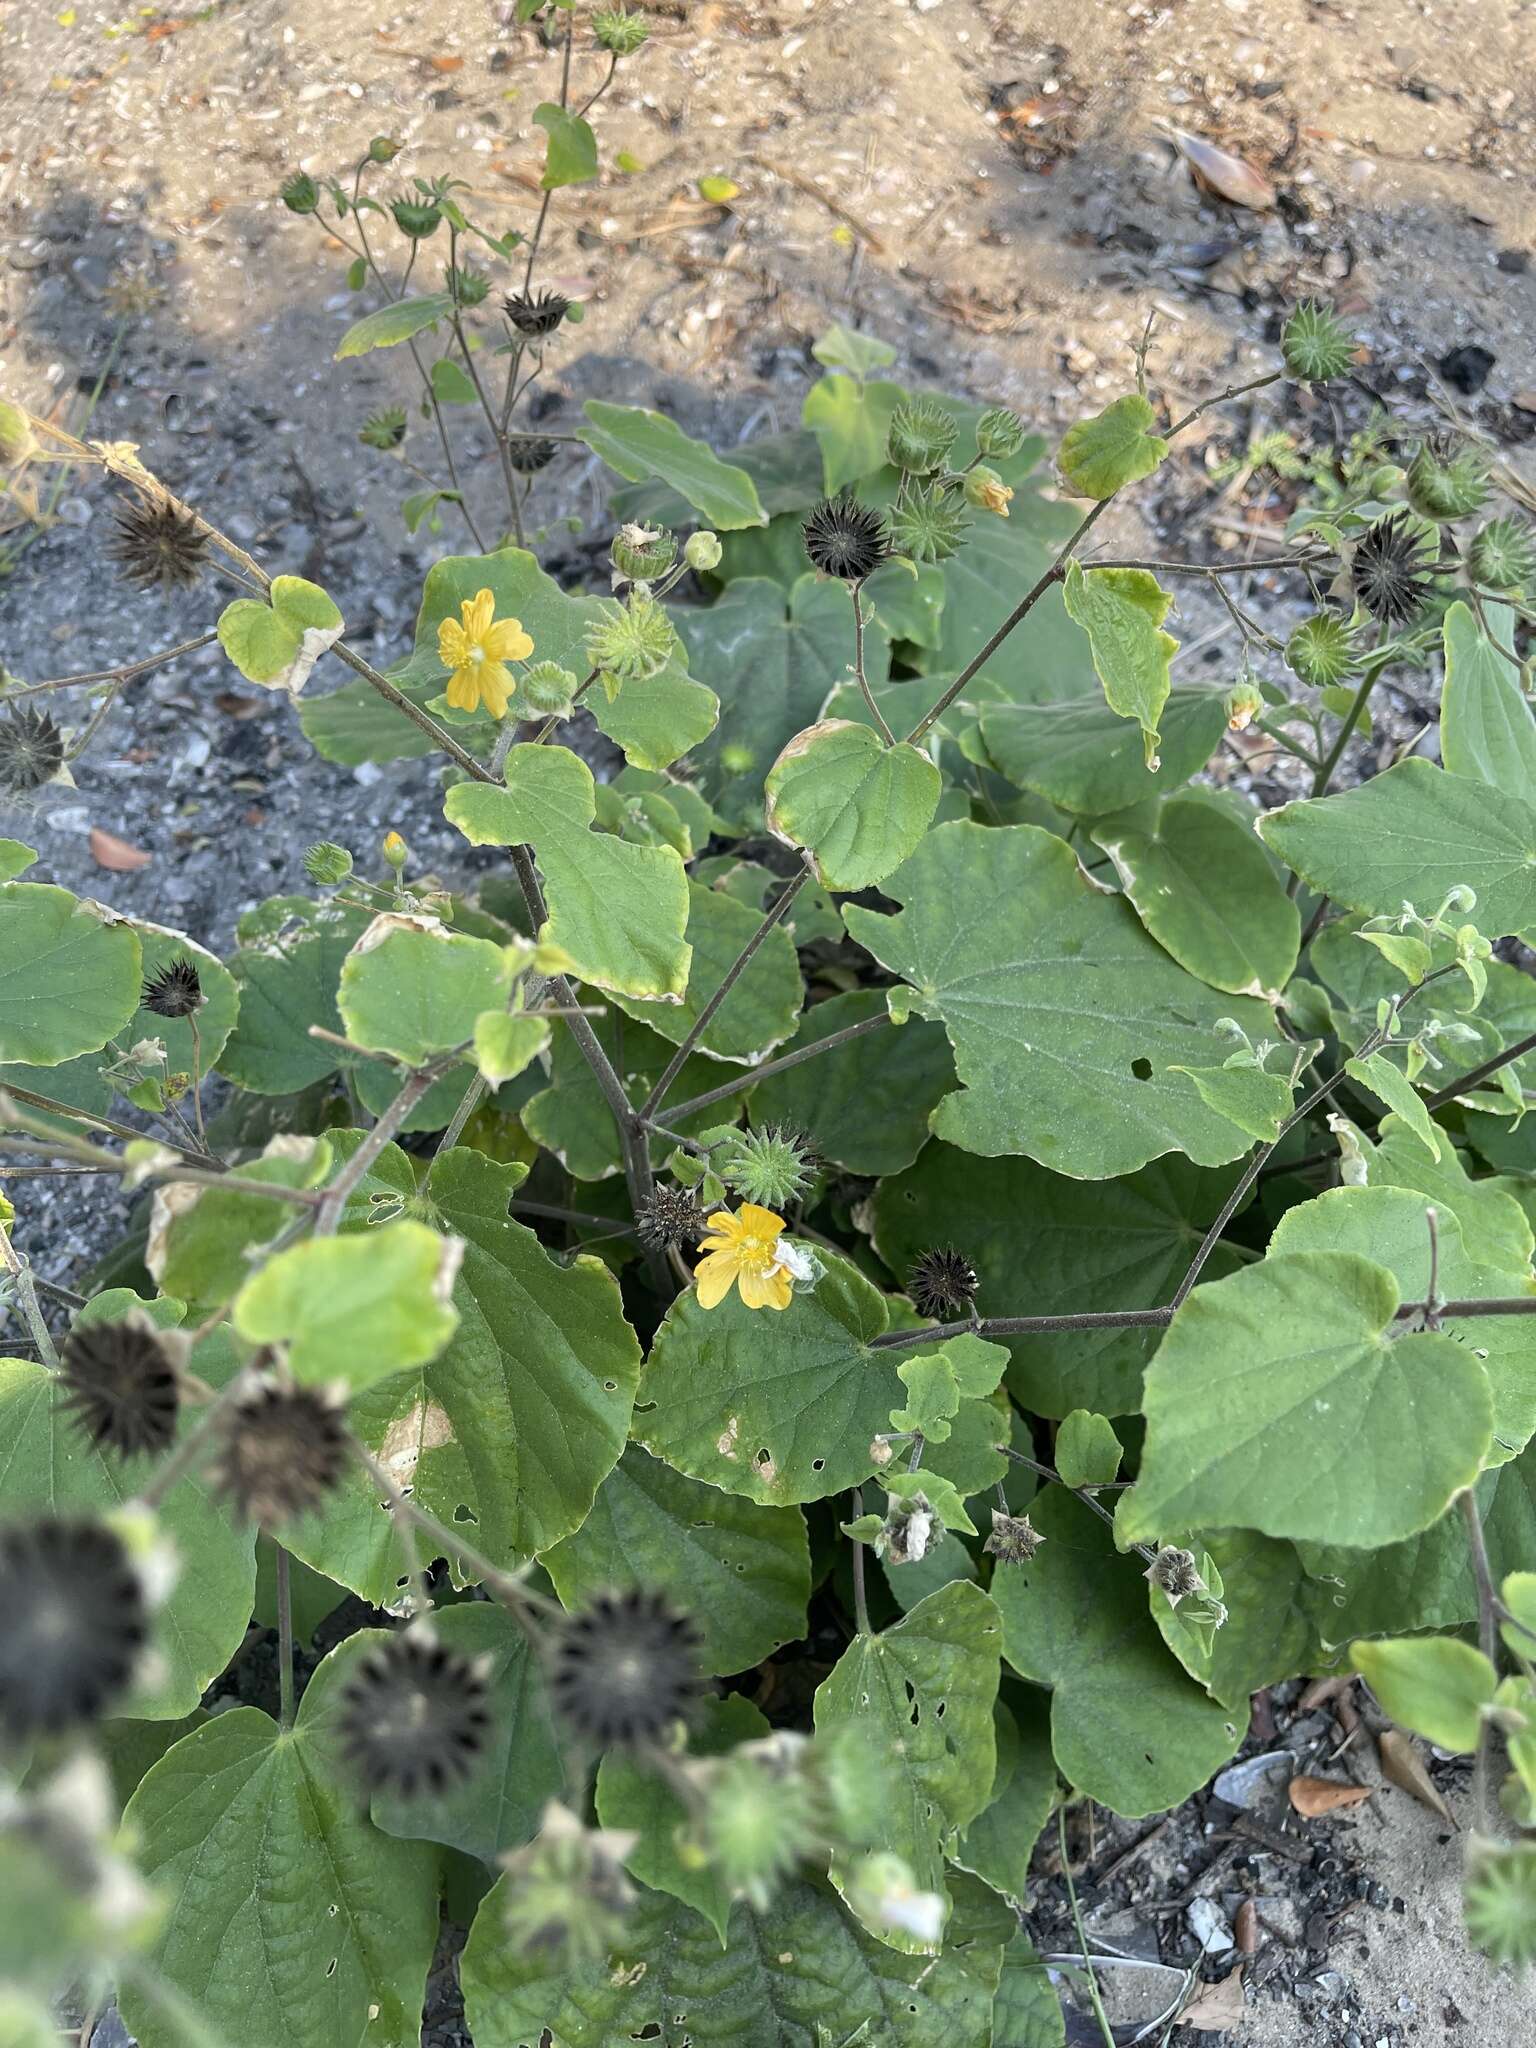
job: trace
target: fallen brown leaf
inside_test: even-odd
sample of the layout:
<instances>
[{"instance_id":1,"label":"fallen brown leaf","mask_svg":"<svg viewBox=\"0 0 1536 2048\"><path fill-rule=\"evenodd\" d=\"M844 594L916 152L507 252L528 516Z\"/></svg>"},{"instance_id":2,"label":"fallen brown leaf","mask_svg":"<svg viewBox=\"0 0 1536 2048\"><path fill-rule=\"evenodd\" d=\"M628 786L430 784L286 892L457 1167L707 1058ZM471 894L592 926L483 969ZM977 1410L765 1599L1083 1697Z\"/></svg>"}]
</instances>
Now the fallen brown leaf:
<instances>
[{"instance_id":1,"label":"fallen brown leaf","mask_svg":"<svg viewBox=\"0 0 1536 2048\"><path fill-rule=\"evenodd\" d=\"M1337 1698L1355 1684L1354 1673L1342 1673L1316 1679L1307 1687L1298 1703L1298 1712L1307 1713Z\"/></svg>"},{"instance_id":2,"label":"fallen brown leaf","mask_svg":"<svg viewBox=\"0 0 1536 2048\"><path fill-rule=\"evenodd\" d=\"M1298 1776L1290 1781L1288 1789L1291 1806L1299 1814L1309 1819L1360 1804L1371 1795L1368 1787L1309 1776Z\"/></svg>"},{"instance_id":3,"label":"fallen brown leaf","mask_svg":"<svg viewBox=\"0 0 1536 2048\"><path fill-rule=\"evenodd\" d=\"M98 866L107 871L119 873L135 872L148 866L154 858L151 854L100 828L90 829L88 844L91 855Z\"/></svg>"},{"instance_id":4,"label":"fallen brown leaf","mask_svg":"<svg viewBox=\"0 0 1536 2048\"><path fill-rule=\"evenodd\" d=\"M1392 1783L1409 1794L1455 1828L1459 1825L1432 1780L1413 1739L1403 1731L1390 1729L1380 1735L1378 1745L1384 1776Z\"/></svg>"},{"instance_id":5,"label":"fallen brown leaf","mask_svg":"<svg viewBox=\"0 0 1536 2048\"><path fill-rule=\"evenodd\" d=\"M1257 1909L1252 1898L1243 1900L1236 1913L1234 1924L1234 1932L1237 1947L1242 1954L1251 1956L1258 1951L1259 1937Z\"/></svg>"},{"instance_id":6,"label":"fallen brown leaf","mask_svg":"<svg viewBox=\"0 0 1536 2048\"><path fill-rule=\"evenodd\" d=\"M465 61L463 57L458 55L434 55L429 60L432 69L440 73L452 73L462 69Z\"/></svg>"},{"instance_id":7,"label":"fallen brown leaf","mask_svg":"<svg viewBox=\"0 0 1536 2048\"><path fill-rule=\"evenodd\" d=\"M1222 1981L1200 1985L1193 2000L1178 2015L1179 2024L1198 2031L1225 2032L1240 2024L1244 2016L1245 2006L1242 1984L1244 1966L1240 1963Z\"/></svg>"},{"instance_id":8,"label":"fallen brown leaf","mask_svg":"<svg viewBox=\"0 0 1536 2048\"><path fill-rule=\"evenodd\" d=\"M215 697L214 701L218 709L227 716L239 720L247 720L257 715L263 708L262 701L231 691L220 691Z\"/></svg>"}]
</instances>

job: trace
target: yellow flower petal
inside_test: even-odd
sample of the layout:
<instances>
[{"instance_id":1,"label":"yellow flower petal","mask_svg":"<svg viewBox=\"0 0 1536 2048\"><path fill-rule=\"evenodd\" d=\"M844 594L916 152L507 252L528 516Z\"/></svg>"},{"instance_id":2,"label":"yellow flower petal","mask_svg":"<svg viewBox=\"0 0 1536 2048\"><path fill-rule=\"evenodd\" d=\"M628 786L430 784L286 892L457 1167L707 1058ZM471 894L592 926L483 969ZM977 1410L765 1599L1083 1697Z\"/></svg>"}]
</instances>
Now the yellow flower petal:
<instances>
[{"instance_id":1,"label":"yellow flower petal","mask_svg":"<svg viewBox=\"0 0 1536 2048\"><path fill-rule=\"evenodd\" d=\"M451 707L472 713L478 708L480 693L479 677L476 668L465 666L456 669L448 682L445 693L446 701Z\"/></svg>"},{"instance_id":2,"label":"yellow flower petal","mask_svg":"<svg viewBox=\"0 0 1536 2048\"><path fill-rule=\"evenodd\" d=\"M730 1291L738 1276L738 1264L731 1252L717 1251L700 1260L695 1270L695 1283L700 1306L707 1310L716 1307Z\"/></svg>"},{"instance_id":3,"label":"yellow flower petal","mask_svg":"<svg viewBox=\"0 0 1536 2048\"><path fill-rule=\"evenodd\" d=\"M446 619L440 623L438 631L438 658L445 668L457 669L463 666L467 658L468 645L465 635L457 621Z\"/></svg>"},{"instance_id":4,"label":"yellow flower petal","mask_svg":"<svg viewBox=\"0 0 1536 2048\"><path fill-rule=\"evenodd\" d=\"M491 628L495 610L494 594L487 588L482 588L472 600L465 600L461 608L465 633L474 641L482 643Z\"/></svg>"},{"instance_id":5,"label":"yellow flower petal","mask_svg":"<svg viewBox=\"0 0 1536 2048\"><path fill-rule=\"evenodd\" d=\"M753 1203L743 1203L736 1217L740 1229L745 1233L770 1245L776 1244L784 1229L784 1220L772 1211Z\"/></svg>"},{"instance_id":6,"label":"yellow flower petal","mask_svg":"<svg viewBox=\"0 0 1536 2048\"><path fill-rule=\"evenodd\" d=\"M750 1309L769 1307L779 1310L786 1308L792 1297L792 1284L790 1276L782 1267L776 1265L763 1272L748 1271L744 1267L739 1276L739 1289L742 1301Z\"/></svg>"},{"instance_id":7,"label":"yellow flower petal","mask_svg":"<svg viewBox=\"0 0 1536 2048\"><path fill-rule=\"evenodd\" d=\"M504 662L525 660L533 653L534 643L517 619L510 618L495 622L488 630L483 642L488 659Z\"/></svg>"},{"instance_id":8,"label":"yellow flower petal","mask_svg":"<svg viewBox=\"0 0 1536 2048\"><path fill-rule=\"evenodd\" d=\"M515 688L515 683L510 673L499 661L488 661L480 665L479 672L480 687L483 700L493 716L499 719L506 715L509 700Z\"/></svg>"}]
</instances>

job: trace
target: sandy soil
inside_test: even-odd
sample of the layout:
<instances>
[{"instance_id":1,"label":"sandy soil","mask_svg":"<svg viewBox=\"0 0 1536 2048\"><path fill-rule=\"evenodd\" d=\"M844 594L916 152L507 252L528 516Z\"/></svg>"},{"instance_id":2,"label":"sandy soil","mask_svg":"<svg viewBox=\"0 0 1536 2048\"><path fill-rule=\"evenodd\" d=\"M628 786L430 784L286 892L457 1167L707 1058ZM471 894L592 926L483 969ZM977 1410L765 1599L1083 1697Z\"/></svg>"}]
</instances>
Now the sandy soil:
<instances>
[{"instance_id":1,"label":"sandy soil","mask_svg":"<svg viewBox=\"0 0 1536 2048\"><path fill-rule=\"evenodd\" d=\"M662 404L719 444L797 419L815 335L839 319L894 342L900 374L1014 404L1050 434L1126 386L1130 345L1157 309L1153 379L1175 407L1266 365L1281 305L1323 291L1349 309L1370 349L1367 378L1428 418L1438 363L1469 344L1492 354L1485 383L1459 401L1525 471L1536 420L1530 182L1536 143L1529 9L1511 0L1143 0L739 0L655 6L653 41L599 109L604 164L625 150L645 168L556 196L543 277L589 303L540 402L555 426L592 394ZM428 0L369 11L347 0L230 0L202 11L0 0L0 391L63 416L111 365L91 431L141 442L148 462L270 563L324 580L360 643L385 660L404 648L424 566L447 542L406 536L395 509L410 481L355 439L368 412L409 395L397 359L333 365L335 340L359 307L343 286L344 258L275 199L286 174L339 172L381 131L408 144L399 172L462 176L490 222L527 229L538 204L529 114L554 88L557 60L488 0ZM454 860L424 763L347 774L311 757L284 706L251 698L211 649L134 685L68 791L28 810L0 807L0 828L42 848L41 874L227 944L238 912L297 879L303 845L322 834L354 843L399 822L422 854ZM1240 2033L1255 2048L1400 2048L1409 2042L1496 2048L1528 2037L1527 2005L1465 1950L1456 1899L1459 1842L1400 1791L1326 1827L1402 1912L1364 1908L1333 1929L1319 1958L1296 1912ZM0 662L27 681L119 662L208 629L211 595L137 599L103 573L108 494L95 478L74 477L44 527L0 530ZM1218 489L1209 465L1281 416L1268 392L1169 464L1152 504L1104 523L1112 547L1254 548L1277 512L1262 478ZM600 541L604 478L579 449L559 458L537 503L555 572L587 576ZM1175 1953L1181 1922L1150 1910L1196 1883L1212 1855L1193 1805L1138 1871L1128 1908ZM1201 196L1169 138L1179 128L1238 152L1275 186L1279 204L1260 213ZM99 1212L61 1204L50 1246L61 1273L99 1244ZM1189 598L1180 630L1216 665L1236 658L1224 616ZM89 851L95 825L153 856L140 872L104 876ZM466 466L472 501L489 514L496 466L483 439ZM715 172L741 188L729 209L699 203L695 179ZM1296 1865L1272 1856L1251 1880L1294 1898ZM1326 2001L1293 1992L1322 1968L1342 1981ZM1384 729L1395 736L1418 715L1409 691ZM1253 607L1283 620L1284 603L1257 581ZM579 91L602 75L582 58Z\"/></svg>"}]
</instances>

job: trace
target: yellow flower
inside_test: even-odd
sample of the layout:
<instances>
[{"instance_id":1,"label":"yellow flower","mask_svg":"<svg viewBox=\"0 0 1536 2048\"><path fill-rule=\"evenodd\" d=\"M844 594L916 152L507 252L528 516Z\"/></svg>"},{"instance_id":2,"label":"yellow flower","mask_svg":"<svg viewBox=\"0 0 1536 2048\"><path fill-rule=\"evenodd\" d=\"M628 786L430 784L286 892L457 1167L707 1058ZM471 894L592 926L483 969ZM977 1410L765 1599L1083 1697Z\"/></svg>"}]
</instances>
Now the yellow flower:
<instances>
[{"instance_id":1,"label":"yellow flower","mask_svg":"<svg viewBox=\"0 0 1536 2048\"><path fill-rule=\"evenodd\" d=\"M461 620L444 619L438 627L438 659L451 673L446 692L447 702L455 708L474 712L482 701L495 718L503 718L516 683L504 663L528 659L535 645L517 618L494 621L495 599L491 589L481 589L473 599L461 602Z\"/></svg>"},{"instance_id":2,"label":"yellow flower","mask_svg":"<svg viewBox=\"0 0 1536 2048\"><path fill-rule=\"evenodd\" d=\"M706 1310L717 1306L736 1284L745 1307L784 1310L792 1298L791 1272L778 1258L779 1240L784 1227L783 1219L768 1209L745 1202L737 1212L720 1210L707 1217L708 1234L701 1241L706 1256L700 1259L695 1271L698 1300Z\"/></svg>"},{"instance_id":3,"label":"yellow flower","mask_svg":"<svg viewBox=\"0 0 1536 2048\"><path fill-rule=\"evenodd\" d=\"M1014 495L1013 489L999 480L989 480L981 487L980 502L983 509L1003 518L1009 517L1009 505Z\"/></svg>"}]
</instances>

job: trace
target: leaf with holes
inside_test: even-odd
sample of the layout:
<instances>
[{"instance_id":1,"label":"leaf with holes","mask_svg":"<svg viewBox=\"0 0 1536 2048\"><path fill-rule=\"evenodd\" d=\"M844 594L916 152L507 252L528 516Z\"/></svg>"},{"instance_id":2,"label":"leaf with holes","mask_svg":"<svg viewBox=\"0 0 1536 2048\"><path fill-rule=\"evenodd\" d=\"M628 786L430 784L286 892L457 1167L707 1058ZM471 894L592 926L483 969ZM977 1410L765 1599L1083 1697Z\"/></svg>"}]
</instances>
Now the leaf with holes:
<instances>
[{"instance_id":1,"label":"leaf with holes","mask_svg":"<svg viewBox=\"0 0 1536 2048\"><path fill-rule=\"evenodd\" d=\"M824 1276L813 1292L799 1295L783 1315L747 1309L734 1291L717 1308L704 1310L691 1289L674 1301L654 1341L637 1401L635 1437L657 1456L697 1479L766 1504L781 1505L820 1499L859 1483L876 1469L871 1444L905 1394L895 1368L912 1354L902 1349L868 1348L889 1322L885 1299L849 1262L829 1252Z\"/></svg>"},{"instance_id":2,"label":"leaf with holes","mask_svg":"<svg viewBox=\"0 0 1536 2048\"><path fill-rule=\"evenodd\" d=\"M555 2041L614 2045L649 2036L669 2048L734 2048L740 2043L853 2042L874 2023L884 2048L992 2048L992 2008L1001 1962L1000 1947L981 1941L959 1943L938 1958L903 1956L865 1935L822 1888L794 1878L780 1887L766 1915L739 1904L732 1911L724 1955L713 1929L697 1912L661 1893L642 1891L614 1946L590 1962L506 1937L507 1879L503 1878L484 1899L463 1955L462 1976L467 2015L477 2048L528 2048L547 2032Z\"/></svg>"},{"instance_id":3,"label":"leaf with holes","mask_svg":"<svg viewBox=\"0 0 1536 2048\"><path fill-rule=\"evenodd\" d=\"M963 1828L981 1812L991 1792L997 1762L992 1712L998 1688L1001 1634L997 1609L978 1586L956 1581L929 1595L893 1626L875 1635L858 1634L815 1695L817 1734L858 1740L884 1781L873 1848L903 1857L919 1890L945 1894L943 1841L948 1832ZM882 1926L869 1931L905 1952L932 1951L938 1944ZM833 1858L833 1880L848 1897L849 1861Z\"/></svg>"},{"instance_id":4,"label":"leaf with holes","mask_svg":"<svg viewBox=\"0 0 1536 2048\"><path fill-rule=\"evenodd\" d=\"M1030 825L990 828L959 822L936 827L884 887L905 908L895 917L851 907L844 916L851 935L914 987L917 1014L943 1021L954 1048L961 1089L941 1102L931 1121L936 1135L983 1155L1019 1151L1073 1177L1100 1179L1131 1172L1165 1152L1180 1151L1207 1167L1235 1159L1248 1147L1245 1135L1201 1102L1175 1064L1206 1065L1218 1045L1216 1023L1231 1015L1257 1038L1271 1025L1268 1010L1246 999L1221 996L1180 969L1144 931L1127 905L1094 885L1063 841ZM990 913L999 902L1011 906L1006 920Z\"/></svg>"}]
</instances>

